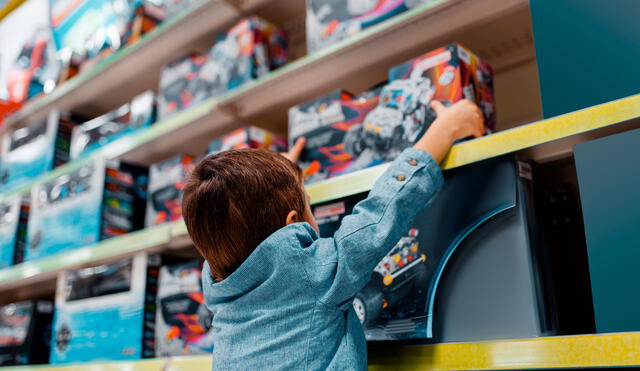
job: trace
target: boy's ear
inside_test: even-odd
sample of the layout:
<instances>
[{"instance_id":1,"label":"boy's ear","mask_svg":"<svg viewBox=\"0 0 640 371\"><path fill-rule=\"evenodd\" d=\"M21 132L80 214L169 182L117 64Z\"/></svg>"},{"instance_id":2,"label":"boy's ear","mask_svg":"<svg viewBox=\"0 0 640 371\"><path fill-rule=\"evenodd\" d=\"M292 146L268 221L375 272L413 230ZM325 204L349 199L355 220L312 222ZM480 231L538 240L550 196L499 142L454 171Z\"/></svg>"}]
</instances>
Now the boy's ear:
<instances>
[{"instance_id":1,"label":"boy's ear","mask_svg":"<svg viewBox=\"0 0 640 371\"><path fill-rule=\"evenodd\" d=\"M285 225L287 225L301 221L299 219L299 217L298 212L294 210L292 210L287 214Z\"/></svg>"}]
</instances>

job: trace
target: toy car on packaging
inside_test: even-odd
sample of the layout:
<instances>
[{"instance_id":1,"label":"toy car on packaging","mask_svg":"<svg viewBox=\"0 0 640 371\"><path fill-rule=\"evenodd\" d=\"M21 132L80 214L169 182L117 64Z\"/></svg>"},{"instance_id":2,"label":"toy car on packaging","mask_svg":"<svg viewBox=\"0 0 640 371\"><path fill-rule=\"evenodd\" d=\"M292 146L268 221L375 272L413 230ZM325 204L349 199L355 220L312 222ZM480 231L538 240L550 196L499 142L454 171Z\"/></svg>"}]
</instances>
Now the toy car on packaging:
<instances>
[{"instance_id":1,"label":"toy car on packaging","mask_svg":"<svg viewBox=\"0 0 640 371\"><path fill-rule=\"evenodd\" d=\"M24 301L0 306L0 366L35 364L46 364L49 359L49 347L51 335L51 325L53 314L53 303L46 301Z\"/></svg>"},{"instance_id":2,"label":"toy car on packaging","mask_svg":"<svg viewBox=\"0 0 640 371\"><path fill-rule=\"evenodd\" d=\"M12 69L8 71L7 80L7 87L9 94L9 100L14 102L21 103L43 92L49 93L55 88L60 72L60 66L57 60L55 48L47 31L39 31L24 45L19 54Z\"/></svg>"},{"instance_id":3,"label":"toy car on packaging","mask_svg":"<svg viewBox=\"0 0 640 371\"><path fill-rule=\"evenodd\" d=\"M287 148L287 143L285 138L273 134L263 129L251 126L243 128L237 129L211 142L209 148L209 154L232 149L249 148L261 148L283 153Z\"/></svg>"},{"instance_id":4,"label":"toy car on packaging","mask_svg":"<svg viewBox=\"0 0 640 371\"><path fill-rule=\"evenodd\" d=\"M419 5L435 1L433 0L307 0L306 24L307 46L309 54L353 36L362 30L372 26Z\"/></svg>"},{"instance_id":5,"label":"toy car on packaging","mask_svg":"<svg viewBox=\"0 0 640 371\"><path fill-rule=\"evenodd\" d=\"M156 357L161 357L202 354L210 354L213 349L214 332L212 328L212 314L206 307L202 291L202 260L194 260L188 262L163 266L160 268L159 286L157 298L156 329Z\"/></svg>"},{"instance_id":6,"label":"toy car on packaging","mask_svg":"<svg viewBox=\"0 0 640 371\"><path fill-rule=\"evenodd\" d=\"M31 211L28 229L28 241L24 260L27 261L95 243L102 239L118 236L142 228L147 182L146 170L135 166L114 161L107 162L102 159L98 159L70 173L62 175L48 182L34 186L31 191Z\"/></svg>"},{"instance_id":7,"label":"toy car on packaging","mask_svg":"<svg viewBox=\"0 0 640 371\"><path fill-rule=\"evenodd\" d=\"M155 119L154 114L155 105L153 92L149 91L135 97L132 102L124 105L113 111L77 126L73 129L71 141L70 159L74 160L112 142L137 130L151 125Z\"/></svg>"},{"instance_id":8,"label":"toy car on packaging","mask_svg":"<svg viewBox=\"0 0 640 371\"><path fill-rule=\"evenodd\" d=\"M182 191L184 187L186 178L196 165L194 157L185 155L178 155L160 163L154 164L149 168L149 178L148 195L145 225L150 226L167 222L180 220L182 217Z\"/></svg>"},{"instance_id":9,"label":"toy car on packaging","mask_svg":"<svg viewBox=\"0 0 640 371\"><path fill-rule=\"evenodd\" d=\"M8 186L17 186L44 173L68 161L71 129L75 123L54 109L49 115L46 121L30 125L5 135L3 139L2 157L0 176L0 184Z\"/></svg>"},{"instance_id":10,"label":"toy car on packaging","mask_svg":"<svg viewBox=\"0 0 640 371\"><path fill-rule=\"evenodd\" d=\"M289 133L290 145L292 145L298 137L305 136L307 140L305 148L300 157L299 163L303 169L306 182L310 183L377 164L378 162L371 163L363 157L361 159L353 155L356 151L345 147L350 143L356 143L348 138L353 132L352 127L360 127L367 114L378 105L378 90L373 90L355 97L349 93L339 90L307 103L293 107L289 111Z\"/></svg>"},{"instance_id":11,"label":"toy car on packaging","mask_svg":"<svg viewBox=\"0 0 640 371\"><path fill-rule=\"evenodd\" d=\"M111 264L61 273L58 279L55 304L56 308L51 347L51 364L100 360L135 360L154 356L155 305L159 267L162 259L156 255L137 254L133 257Z\"/></svg>"},{"instance_id":12,"label":"toy car on packaging","mask_svg":"<svg viewBox=\"0 0 640 371\"><path fill-rule=\"evenodd\" d=\"M19 196L15 196L7 199L0 200L0 269L22 262L24 249L26 240L26 231L28 219L29 206L28 201Z\"/></svg>"},{"instance_id":13,"label":"toy car on packaging","mask_svg":"<svg viewBox=\"0 0 640 371\"><path fill-rule=\"evenodd\" d=\"M287 59L286 39L283 32L268 22L254 15L240 21L225 33L219 36L216 42L209 52L209 57L198 73L196 92L196 100L200 101L206 98L218 95L252 80L262 76L286 63Z\"/></svg>"},{"instance_id":14,"label":"toy car on packaging","mask_svg":"<svg viewBox=\"0 0 640 371\"><path fill-rule=\"evenodd\" d=\"M198 84L197 79L198 74L204 63L209 59L208 55L191 54L173 62L166 66L161 75L158 96L158 115L160 119L166 118L170 115L182 110L191 107L202 100L194 100ZM203 99L205 98L202 94L199 98Z\"/></svg>"}]
</instances>

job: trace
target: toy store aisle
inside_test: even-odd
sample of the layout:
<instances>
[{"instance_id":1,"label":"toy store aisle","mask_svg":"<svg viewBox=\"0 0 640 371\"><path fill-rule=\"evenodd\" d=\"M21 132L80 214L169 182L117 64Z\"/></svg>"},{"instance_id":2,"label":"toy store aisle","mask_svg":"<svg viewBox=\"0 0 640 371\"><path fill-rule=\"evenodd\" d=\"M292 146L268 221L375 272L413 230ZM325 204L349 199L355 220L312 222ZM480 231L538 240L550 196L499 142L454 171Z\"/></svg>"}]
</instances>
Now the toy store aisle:
<instances>
[{"instance_id":1,"label":"toy store aisle","mask_svg":"<svg viewBox=\"0 0 640 371\"><path fill-rule=\"evenodd\" d=\"M640 9L635 0L620 0L615 8L593 0L165 0L0 0L0 366L18 370L209 370L215 339L211 313L204 304L201 282L203 262L190 239L182 218L181 197L186 177L203 156L233 148L263 148L284 152L300 135L308 140L299 162L322 236L330 236L394 159L424 133L437 116L429 104L436 99L448 106L462 99L472 100L482 109L487 135L456 143L442 163L446 186L375 268L367 285L353 298L353 308L366 333L370 370L553 369L640 367L640 310L638 268L640 181L640 75L628 72L628 62L640 58L639 34L633 17Z\"/></svg>"}]
</instances>

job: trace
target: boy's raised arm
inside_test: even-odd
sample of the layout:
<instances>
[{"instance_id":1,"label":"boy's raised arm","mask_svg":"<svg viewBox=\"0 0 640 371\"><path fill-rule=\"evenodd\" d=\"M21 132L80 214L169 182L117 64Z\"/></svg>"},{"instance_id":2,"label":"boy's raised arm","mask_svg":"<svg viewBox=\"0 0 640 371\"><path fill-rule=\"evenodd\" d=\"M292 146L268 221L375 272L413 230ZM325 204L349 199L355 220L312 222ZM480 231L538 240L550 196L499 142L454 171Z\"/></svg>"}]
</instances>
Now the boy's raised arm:
<instances>
[{"instance_id":1,"label":"boy's raised arm","mask_svg":"<svg viewBox=\"0 0 640 371\"><path fill-rule=\"evenodd\" d=\"M339 228L332 239L322 239L320 243L330 245L323 248L332 252L329 256L331 264L325 260L325 268L332 272L317 272L327 274L330 282L325 283L319 299L327 305L348 306L354 295L367 284L374 268L410 227L419 213L424 209L443 184L443 178L439 163L456 140L470 136L481 136L484 132L483 119L476 105L468 101L460 101L450 108L446 108L436 101L432 106L439 115L425 135L411 148L405 150L375 183L367 198L356 205L352 214L344 218Z\"/></svg>"}]
</instances>

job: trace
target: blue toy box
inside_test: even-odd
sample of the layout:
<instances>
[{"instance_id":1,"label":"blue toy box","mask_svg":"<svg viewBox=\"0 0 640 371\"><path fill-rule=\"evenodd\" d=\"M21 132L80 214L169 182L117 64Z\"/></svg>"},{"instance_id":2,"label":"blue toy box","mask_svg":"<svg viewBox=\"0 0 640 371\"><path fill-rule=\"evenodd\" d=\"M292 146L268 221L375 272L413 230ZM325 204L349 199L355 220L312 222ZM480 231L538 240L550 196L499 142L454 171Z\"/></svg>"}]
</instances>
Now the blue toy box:
<instances>
[{"instance_id":1,"label":"blue toy box","mask_svg":"<svg viewBox=\"0 0 640 371\"><path fill-rule=\"evenodd\" d=\"M28 246L25 252L25 261L36 259L95 243L102 239L124 234L142 227L145 202L146 178L146 170L116 161L107 162L103 159L97 159L72 172L61 176L48 182L34 186L31 192L31 211L28 229Z\"/></svg>"},{"instance_id":2,"label":"blue toy box","mask_svg":"<svg viewBox=\"0 0 640 371\"><path fill-rule=\"evenodd\" d=\"M155 119L154 114L154 94L150 90L135 97L132 101L108 113L77 126L73 130L71 140L70 159L74 160L86 155L97 149L138 130L151 125Z\"/></svg>"},{"instance_id":3,"label":"blue toy box","mask_svg":"<svg viewBox=\"0 0 640 371\"><path fill-rule=\"evenodd\" d=\"M72 122L61 116L59 112L53 110L45 121L21 128L7 135L3 138L1 171L0 176L0 183L8 187L18 186L50 170L54 167L65 163L68 159L68 144Z\"/></svg>"},{"instance_id":4,"label":"blue toy box","mask_svg":"<svg viewBox=\"0 0 640 371\"><path fill-rule=\"evenodd\" d=\"M22 259L26 237L26 229L28 218L28 212L29 208L28 201L18 196L7 199L0 200L0 269L5 268L22 261Z\"/></svg>"},{"instance_id":5,"label":"blue toy box","mask_svg":"<svg viewBox=\"0 0 640 371\"><path fill-rule=\"evenodd\" d=\"M63 272L58 279L55 303L55 311L51 349L51 364L102 360L135 360L154 356L155 305L158 275L161 258L157 255L139 254L115 263L75 271Z\"/></svg>"}]
</instances>

